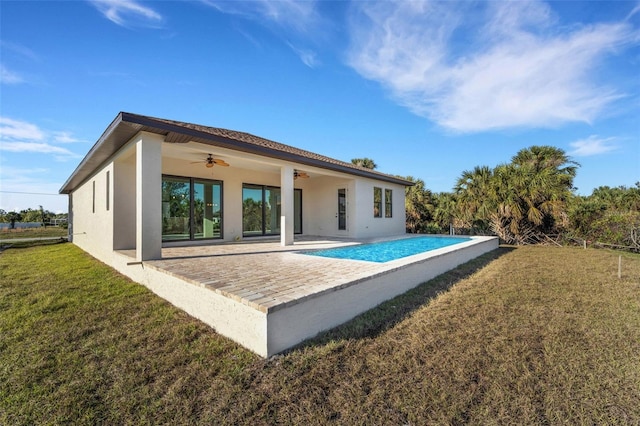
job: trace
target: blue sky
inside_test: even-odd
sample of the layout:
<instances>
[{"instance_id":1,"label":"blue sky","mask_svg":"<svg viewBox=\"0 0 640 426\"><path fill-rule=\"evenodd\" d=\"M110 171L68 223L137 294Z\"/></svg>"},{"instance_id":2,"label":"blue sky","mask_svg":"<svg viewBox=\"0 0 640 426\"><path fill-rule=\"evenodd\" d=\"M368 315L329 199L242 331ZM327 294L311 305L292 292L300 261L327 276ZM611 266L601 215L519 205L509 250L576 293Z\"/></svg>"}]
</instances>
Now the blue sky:
<instances>
[{"instance_id":1,"label":"blue sky","mask_svg":"<svg viewBox=\"0 0 640 426\"><path fill-rule=\"evenodd\" d=\"M564 150L581 165L574 185L586 196L597 186L630 186L640 179L640 1L485 2L249 1L10 1L0 0L0 208L8 211L40 206L59 213L67 209L66 196L54 195L119 111L136 113L243 131L346 161L360 156L375 159L379 171L422 179L433 192L451 191L460 173L479 165L495 166L507 162L521 149L534 145L552 145Z\"/></svg>"}]
</instances>

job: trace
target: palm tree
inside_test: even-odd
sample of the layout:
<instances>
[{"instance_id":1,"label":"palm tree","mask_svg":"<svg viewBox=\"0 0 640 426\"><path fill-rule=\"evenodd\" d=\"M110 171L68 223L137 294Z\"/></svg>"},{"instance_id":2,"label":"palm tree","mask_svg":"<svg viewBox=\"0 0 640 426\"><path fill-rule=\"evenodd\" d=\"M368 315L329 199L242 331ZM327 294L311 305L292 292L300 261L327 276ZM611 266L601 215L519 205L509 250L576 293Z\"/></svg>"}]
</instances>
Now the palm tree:
<instances>
[{"instance_id":1,"label":"palm tree","mask_svg":"<svg viewBox=\"0 0 640 426\"><path fill-rule=\"evenodd\" d=\"M534 146L520 150L512 159L512 164L521 167L530 167L536 172L544 170L553 170L562 175L569 177L574 178L580 164L570 159L566 154L564 150L550 146Z\"/></svg>"},{"instance_id":2,"label":"palm tree","mask_svg":"<svg viewBox=\"0 0 640 426\"><path fill-rule=\"evenodd\" d=\"M15 227L15 222L19 222L22 221L22 216L21 214L14 211L7 213L6 216L7 219L10 223L10 229L14 229Z\"/></svg>"},{"instance_id":3,"label":"palm tree","mask_svg":"<svg viewBox=\"0 0 640 426\"><path fill-rule=\"evenodd\" d=\"M431 219L433 210L433 201L431 191L425 187L424 181L420 179L416 179L410 176L403 179L413 182L415 185L406 187L405 194L406 226L407 232L414 233L419 233L426 230L428 223Z\"/></svg>"},{"instance_id":4,"label":"palm tree","mask_svg":"<svg viewBox=\"0 0 640 426\"><path fill-rule=\"evenodd\" d=\"M493 170L485 166L477 167L470 171L465 171L458 180L455 187L455 194L457 198L457 218L467 226L491 228L495 233L508 243L517 244L534 243L544 239L547 234L555 232L568 224L567 203L573 196L573 181L579 164L571 160L563 150L548 146L533 146L521 150L513 157L511 163L497 166Z\"/></svg>"},{"instance_id":5,"label":"palm tree","mask_svg":"<svg viewBox=\"0 0 640 426\"><path fill-rule=\"evenodd\" d=\"M463 171L462 175L458 179L454 188L454 193L456 194L458 210L456 217L461 221L464 227L473 227L474 225L482 227L486 225L490 213L494 210L495 206L494 200L491 196L492 192L493 171L488 166L477 166L471 171Z\"/></svg>"},{"instance_id":6,"label":"palm tree","mask_svg":"<svg viewBox=\"0 0 640 426\"><path fill-rule=\"evenodd\" d=\"M506 242L511 244L517 242L517 236L524 234L525 227L521 222L524 216L521 194L522 192L521 188L526 185L521 173L510 164L497 166L494 172L494 176L491 196L496 202L495 208L490 215L490 226L494 233Z\"/></svg>"},{"instance_id":7,"label":"palm tree","mask_svg":"<svg viewBox=\"0 0 640 426\"><path fill-rule=\"evenodd\" d=\"M494 187L497 209L492 216L491 223L493 230L507 242L521 244L538 242L547 235L567 225L567 204L573 195L573 181L579 164L570 160L563 150L547 146L534 146L518 152L510 164L497 167L494 171Z\"/></svg>"},{"instance_id":8,"label":"palm tree","mask_svg":"<svg viewBox=\"0 0 640 426\"><path fill-rule=\"evenodd\" d=\"M442 230L448 229L449 225L452 224L457 227L456 219L457 205L456 195L452 193L442 192L434 195L434 201L433 222Z\"/></svg>"},{"instance_id":9,"label":"palm tree","mask_svg":"<svg viewBox=\"0 0 640 426\"><path fill-rule=\"evenodd\" d=\"M367 168L372 170L377 168L377 164L371 159L366 157L364 158L356 158L351 160L352 164L356 165L357 166Z\"/></svg>"}]
</instances>

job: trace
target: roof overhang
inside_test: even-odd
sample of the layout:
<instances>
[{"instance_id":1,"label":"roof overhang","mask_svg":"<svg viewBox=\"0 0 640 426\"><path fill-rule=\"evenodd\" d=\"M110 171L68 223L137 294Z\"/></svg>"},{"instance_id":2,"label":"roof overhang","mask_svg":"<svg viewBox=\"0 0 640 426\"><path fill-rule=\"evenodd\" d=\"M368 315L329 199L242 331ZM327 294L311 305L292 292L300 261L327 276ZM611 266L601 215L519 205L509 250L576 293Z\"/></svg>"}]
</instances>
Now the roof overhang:
<instances>
[{"instance_id":1,"label":"roof overhang","mask_svg":"<svg viewBox=\"0 0 640 426\"><path fill-rule=\"evenodd\" d=\"M70 193L101 168L126 144L139 132L148 132L164 136L165 143L184 143L192 141L204 144L257 155L338 172L411 187L413 182L394 176L368 169L265 139L246 133L150 117L124 112L120 112L93 146L58 192L65 194Z\"/></svg>"}]
</instances>

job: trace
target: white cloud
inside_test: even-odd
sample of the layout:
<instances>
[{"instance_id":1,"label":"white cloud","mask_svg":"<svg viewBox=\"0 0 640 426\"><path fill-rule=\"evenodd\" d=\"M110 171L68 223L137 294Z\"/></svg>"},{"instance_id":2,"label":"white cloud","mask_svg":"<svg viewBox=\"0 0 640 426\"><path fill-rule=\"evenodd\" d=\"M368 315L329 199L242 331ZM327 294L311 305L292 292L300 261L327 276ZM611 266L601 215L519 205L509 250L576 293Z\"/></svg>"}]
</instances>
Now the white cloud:
<instances>
[{"instance_id":1,"label":"white cloud","mask_svg":"<svg viewBox=\"0 0 640 426\"><path fill-rule=\"evenodd\" d=\"M11 119L7 117L0 117L0 140L17 139L38 140L42 140L44 137L44 132L35 125L27 122Z\"/></svg>"},{"instance_id":2,"label":"white cloud","mask_svg":"<svg viewBox=\"0 0 640 426\"><path fill-rule=\"evenodd\" d=\"M575 149L568 154L578 157L592 156L601 154L615 150L617 147L613 142L617 139L613 137L606 138L602 138L596 135L592 135L587 138L569 143Z\"/></svg>"},{"instance_id":3,"label":"white cloud","mask_svg":"<svg viewBox=\"0 0 640 426\"><path fill-rule=\"evenodd\" d=\"M51 160L62 161L74 160L82 157L66 147L55 144L67 144L79 141L70 131L51 131L43 129L33 123L0 116L0 151L11 155L0 155L0 208L8 211L32 208L43 205L45 209L58 212L67 210L67 196L57 195L65 172L63 167L53 166Z\"/></svg>"},{"instance_id":4,"label":"white cloud","mask_svg":"<svg viewBox=\"0 0 640 426\"><path fill-rule=\"evenodd\" d=\"M628 20L632 18L635 15L639 13L640 13L640 3L638 3L632 11L627 15L625 19Z\"/></svg>"},{"instance_id":5,"label":"white cloud","mask_svg":"<svg viewBox=\"0 0 640 426\"><path fill-rule=\"evenodd\" d=\"M9 42L5 40L0 40L0 48L4 54L4 63L8 63L7 59L12 60L15 58L22 59L26 58L32 61L39 61L39 57L30 49L26 47L16 43ZM9 68L5 64L0 64L0 84L15 85L28 82L32 78L26 79L22 73L19 73Z\"/></svg>"},{"instance_id":6,"label":"white cloud","mask_svg":"<svg viewBox=\"0 0 640 426\"><path fill-rule=\"evenodd\" d=\"M314 68L320 64L320 63L315 52L311 50L299 48L288 42L289 47L295 52L303 63L310 68Z\"/></svg>"},{"instance_id":7,"label":"white cloud","mask_svg":"<svg viewBox=\"0 0 640 426\"><path fill-rule=\"evenodd\" d=\"M83 142L83 141L74 137L71 132L65 131L55 131L57 132L53 132L53 138L56 143L72 143Z\"/></svg>"},{"instance_id":8,"label":"white cloud","mask_svg":"<svg viewBox=\"0 0 640 426\"><path fill-rule=\"evenodd\" d=\"M562 32L548 5L535 1L464 3L452 2L413 1L407 2L357 3L350 28L352 41L349 57L350 65L364 77L379 82L389 90L393 98L416 114L430 119L443 127L456 132L474 132L515 127L553 127L568 122L593 122L608 104L623 96L614 89L597 85L592 76L595 68L606 54L635 40L634 30L627 22L576 27Z\"/></svg>"},{"instance_id":9,"label":"white cloud","mask_svg":"<svg viewBox=\"0 0 640 426\"><path fill-rule=\"evenodd\" d=\"M64 157L77 157L77 155L67 149L46 143L32 142L22 142L18 141L10 142L3 141L0 150L9 152L24 153L51 154L55 154L57 159L61 159Z\"/></svg>"},{"instance_id":10,"label":"white cloud","mask_svg":"<svg viewBox=\"0 0 640 426\"><path fill-rule=\"evenodd\" d=\"M322 18L317 9L317 2L313 0L281 0L277 1L269 0L239 1L201 0L205 4L215 8L222 13L239 16L259 23L277 33L284 33L285 42L307 67L316 68L320 63L316 52L309 48L299 47L303 44L308 44L309 37L323 33L317 29L323 22ZM260 43L246 31L239 28L238 31L253 44L259 47ZM293 38L297 39L295 44L287 40Z\"/></svg>"},{"instance_id":11,"label":"white cloud","mask_svg":"<svg viewBox=\"0 0 640 426\"><path fill-rule=\"evenodd\" d=\"M33 187L33 185L42 184L50 171L45 168L23 168L7 166L3 166L0 170L0 177L4 188L10 188L15 192L38 192L37 187ZM26 190L27 187L29 191Z\"/></svg>"},{"instance_id":12,"label":"white cloud","mask_svg":"<svg viewBox=\"0 0 640 426\"><path fill-rule=\"evenodd\" d=\"M0 65L0 83L5 84L19 84L24 82L24 78L18 74L10 70L3 65Z\"/></svg>"},{"instance_id":13,"label":"white cloud","mask_svg":"<svg viewBox=\"0 0 640 426\"><path fill-rule=\"evenodd\" d=\"M11 51L16 53L23 57L27 58L34 61L38 61L39 59L38 55L32 50L20 44L9 42L5 40L0 40L0 45L3 49Z\"/></svg>"},{"instance_id":14,"label":"white cloud","mask_svg":"<svg viewBox=\"0 0 640 426\"><path fill-rule=\"evenodd\" d=\"M77 158L81 156L66 148L55 145L54 143L63 143L80 142L70 132L64 131L58 131L50 132L40 129L37 125L23 121L13 119L6 117L0 117L0 151L19 153L33 153L53 155L56 160L63 161L72 158Z\"/></svg>"},{"instance_id":15,"label":"white cloud","mask_svg":"<svg viewBox=\"0 0 640 426\"><path fill-rule=\"evenodd\" d=\"M316 2L311 0L281 0L277 1L269 0L239 1L217 0L201 0L205 4L213 7L225 14L239 15L263 23L275 23L285 28L294 30L303 33L307 32L319 18L316 8Z\"/></svg>"},{"instance_id":16,"label":"white cloud","mask_svg":"<svg viewBox=\"0 0 640 426\"><path fill-rule=\"evenodd\" d=\"M45 168L21 168L9 166L3 166L0 170L0 178L3 182L3 184L9 182L13 185L19 185L33 183L34 181L34 176L43 176L50 171Z\"/></svg>"},{"instance_id":17,"label":"white cloud","mask_svg":"<svg viewBox=\"0 0 640 426\"><path fill-rule=\"evenodd\" d=\"M156 11L133 0L88 0L108 19L118 25L125 27L158 27L163 21L163 17Z\"/></svg>"}]
</instances>

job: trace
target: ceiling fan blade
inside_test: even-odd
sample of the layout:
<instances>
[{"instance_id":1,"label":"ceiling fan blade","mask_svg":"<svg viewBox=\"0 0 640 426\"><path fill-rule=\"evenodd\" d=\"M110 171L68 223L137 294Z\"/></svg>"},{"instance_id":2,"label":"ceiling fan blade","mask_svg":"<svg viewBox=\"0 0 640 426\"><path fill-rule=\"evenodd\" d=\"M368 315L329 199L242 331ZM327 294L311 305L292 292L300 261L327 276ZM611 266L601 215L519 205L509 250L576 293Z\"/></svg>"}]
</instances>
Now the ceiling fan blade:
<instances>
[{"instance_id":1,"label":"ceiling fan blade","mask_svg":"<svg viewBox=\"0 0 640 426\"><path fill-rule=\"evenodd\" d=\"M309 178L308 174L307 173L296 170L294 170L294 180L295 180L299 178Z\"/></svg>"},{"instance_id":2,"label":"ceiling fan blade","mask_svg":"<svg viewBox=\"0 0 640 426\"><path fill-rule=\"evenodd\" d=\"M213 162L217 165L225 167L227 167L230 165L223 160L219 159L214 159Z\"/></svg>"}]
</instances>

